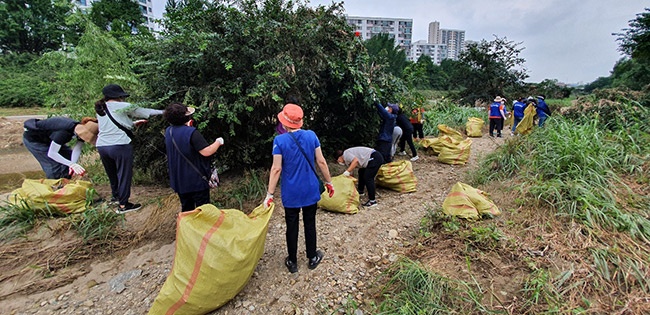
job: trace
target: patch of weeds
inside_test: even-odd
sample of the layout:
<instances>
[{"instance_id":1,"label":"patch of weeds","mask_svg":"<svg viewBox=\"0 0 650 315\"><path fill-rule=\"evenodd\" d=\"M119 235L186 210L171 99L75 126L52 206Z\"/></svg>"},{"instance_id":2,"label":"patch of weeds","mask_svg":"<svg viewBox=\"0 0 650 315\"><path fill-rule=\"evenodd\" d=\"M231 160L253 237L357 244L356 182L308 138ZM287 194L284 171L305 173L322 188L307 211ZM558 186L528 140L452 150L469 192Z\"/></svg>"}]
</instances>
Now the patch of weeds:
<instances>
[{"instance_id":1,"label":"patch of weeds","mask_svg":"<svg viewBox=\"0 0 650 315\"><path fill-rule=\"evenodd\" d=\"M25 200L21 200L15 204L7 202L0 206L0 239L6 240L14 238L27 232L34 228L39 219L54 217L54 214L48 209L44 211L36 210Z\"/></svg>"},{"instance_id":2,"label":"patch of weeds","mask_svg":"<svg viewBox=\"0 0 650 315\"><path fill-rule=\"evenodd\" d=\"M244 206L253 203L259 204L264 198L266 194L268 176L268 172L263 170L248 170L242 176L237 178L235 181L224 183L217 188L219 192L215 197L215 204L220 208L235 208L244 211Z\"/></svg>"},{"instance_id":3,"label":"patch of weeds","mask_svg":"<svg viewBox=\"0 0 650 315\"><path fill-rule=\"evenodd\" d=\"M499 244L499 243L504 237L502 233L494 224L490 224L489 226L485 227L473 227L470 229L462 232L461 235L465 240L467 245L477 249L486 250L494 250Z\"/></svg>"},{"instance_id":4,"label":"patch of weeds","mask_svg":"<svg viewBox=\"0 0 650 315\"><path fill-rule=\"evenodd\" d=\"M96 208L89 208L82 213L70 216L69 220L72 226L85 242L95 241L100 243L114 238L117 234L119 227L124 221L124 216L118 214L105 208Z\"/></svg>"}]
</instances>

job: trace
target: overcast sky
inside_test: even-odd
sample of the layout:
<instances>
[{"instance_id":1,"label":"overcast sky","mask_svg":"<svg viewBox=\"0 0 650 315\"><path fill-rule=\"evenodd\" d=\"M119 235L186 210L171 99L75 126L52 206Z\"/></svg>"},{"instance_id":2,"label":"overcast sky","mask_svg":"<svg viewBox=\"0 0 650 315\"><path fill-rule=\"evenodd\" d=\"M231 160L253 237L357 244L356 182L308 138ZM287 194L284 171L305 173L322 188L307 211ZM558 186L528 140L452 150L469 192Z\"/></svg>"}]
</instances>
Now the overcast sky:
<instances>
[{"instance_id":1,"label":"overcast sky","mask_svg":"<svg viewBox=\"0 0 650 315\"><path fill-rule=\"evenodd\" d=\"M345 0L344 5L346 14L353 16L408 18L413 20L413 41L428 39L428 22L440 21L440 28L465 30L465 39L479 41L483 39L491 41L495 35L501 38L506 37L509 41L522 42L521 47L525 47L521 54L526 60L525 66L529 75L528 82L539 82L545 79L554 79L566 83L589 83L602 76L608 76L614 65L622 56L618 49L616 38L612 33L619 33L629 25L629 21L636 18L636 14L644 12L644 7L650 7L650 1L645 0L447 0ZM310 0L311 5L330 5L333 0Z\"/></svg>"}]
</instances>

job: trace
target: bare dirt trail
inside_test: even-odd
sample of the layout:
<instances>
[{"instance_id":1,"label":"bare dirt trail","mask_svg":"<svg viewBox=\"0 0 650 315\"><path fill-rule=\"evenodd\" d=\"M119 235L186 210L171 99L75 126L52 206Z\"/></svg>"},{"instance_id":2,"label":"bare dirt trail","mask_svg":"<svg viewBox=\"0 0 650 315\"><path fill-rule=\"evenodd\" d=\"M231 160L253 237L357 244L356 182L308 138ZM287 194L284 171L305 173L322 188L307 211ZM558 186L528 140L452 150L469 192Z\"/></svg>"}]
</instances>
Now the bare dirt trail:
<instances>
[{"instance_id":1,"label":"bare dirt trail","mask_svg":"<svg viewBox=\"0 0 650 315\"><path fill-rule=\"evenodd\" d=\"M475 166L478 158L493 150L505 140L486 137L473 139L470 159L467 165L455 166L438 163L435 156L421 155L421 159L412 164L418 180L418 191L407 195L379 188L378 193L379 206L360 210L359 214L349 215L319 211L317 217L318 245L326 254L323 262L316 270L309 270L304 255L304 239L299 239L299 273L290 275L283 264L286 253L284 234L284 214L281 207L277 207L270 222L264 253L251 280L233 300L211 314L316 314L339 308L348 303L362 305L370 301L369 290L377 276L399 258L416 237L421 219L427 210L441 204L452 185L461 180L465 172ZM34 294L14 294L0 299L0 314L146 314L172 267L174 249L173 238L176 208L167 206L165 198L171 194L170 189L135 187L134 193L136 201L154 200L138 212L126 214L126 227L136 233L146 230L149 222L164 221L164 227L155 232L165 236L142 242L142 246L127 252L121 251L101 260L72 265L54 275L78 272L79 276L65 286ZM344 170L336 165L330 165L332 173L338 175ZM0 282L0 287L11 287L11 281ZM16 286L21 279L14 279Z\"/></svg>"}]
</instances>

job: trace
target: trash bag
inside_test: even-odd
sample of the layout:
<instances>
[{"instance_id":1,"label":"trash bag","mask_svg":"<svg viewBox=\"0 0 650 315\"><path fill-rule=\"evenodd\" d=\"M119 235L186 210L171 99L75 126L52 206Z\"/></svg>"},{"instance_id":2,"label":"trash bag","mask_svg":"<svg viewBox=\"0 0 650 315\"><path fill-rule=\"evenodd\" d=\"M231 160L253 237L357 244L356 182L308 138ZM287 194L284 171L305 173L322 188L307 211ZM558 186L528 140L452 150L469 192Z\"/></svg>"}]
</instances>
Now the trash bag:
<instances>
[{"instance_id":1,"label":"trash bag","mask_svg":"<svg viewBox=\"0 0 650 315\"><path fill-rule=\"evenodd\" d=\"M70 214L84 212L92 201L94 194L93 184L89 181L61 179L25 179L21 187L13 191L9 197L9 203L16 205L24 204L36 211L47 211L62 214Z\"/></svg>"},{"instance_id":2,"label":"trash bag","mask_svg":"<svg viewBox=\"0 0 650 315\"><path fill-rule=\"evenodd\" d=\"M376 177L375 181L377 185L386 188L402 193L407 193L417 191L417 179L413 171L411 162L407 160L401 160L388 163L381 166Z\"/></svg>"},{"instance_id":3,"label":"trash bag","mask_svg":"<svg viewBox=\"0 0 650 315\"><path fill-rule=\"evenodd\" d=\"M447 135L448 136L452 137L454 140L461 141L465 138L460 132L448 126L443 124L440 124L437 126L439 131L439 136Z\"/></svg>"},{"instance_id":4,"label":"trash bag","mask_svg":"<svg viewBox=\"0 0 650 315\"><path fill-rule=\"evenodd\" d=\"M148 313L152 315L165 314L205 314L219 308L238 294L250 279L263 253L269 221L274 209L274 203L267 210L261 204L248 215L237 209L221 210L210 204L203 205L195 210L179 214L177 221L176 250L172 269Z\"/></svg>"},{"instance_id":5,"label":"trash bag","mask_svg":"<svg viewBox=\"0 0 650 315\"><path fill-rule=\"evenodd\" d=\"M489 198L487 193L463 183L457 182L451 189L444 201L442 207L445 214L456 216L467 219L476 220L483 214L488 214L494 216L500 215L501 212L498 208Z\"/></svg>"},{"instance_id":6,"label":"trash bag","mask_svg":"<svg viewBox=\"0 0 650 315\"><path fill-rule=\"evenodd\" d=\"M522 120L520 121L515 130L515 133L523 135L528 134L533 131L534 123L534 118L536 114L536 112L535 107L531 104L529 105L528 105L524 111L524 116Z\"/></svg>"},{"instance_id":7,"label":"trash bag","mask_svg":"<svg viewBox=\"0 0 650 315\"><path fill-rule=\"evenodd\" d=\"M332 183L335 188L335 192L331 199L326 191L321 195L321 199L318 203L318 207L329 211L350 214L354 214L358 213L360 202L360 197L356 187L357 179L350 176L339 175L339 176L332 177Z\"/></svg>"},{"instance_id":8,"label":"trash bag","mask_svg":"<svg viewBox=\"0 0 650 315\"><path fill-rule=\"evenodd\" d=\"M442 163L454 165L464 165L469 158L471 149L472 140L468 138L464 140L459 142L443 141L439 142L442 146L439 153L438 157L438 161Z\"/></svg>"},{"instance_id":9,"label":"trash bag","mask_svg":"<svg viewBox=\"0 0 650 315\"><path fill-rule=\"evenodd\" d=\"M475 117L469 117L467 122L466 125L466 132L469 138L470 137L482 137L482 129L485 123L483 119Z\"/></svg>"},{"instance_id":10,"label":"trash bag","mask_svg":"<svg viewBox=\"0 0 650 315\"><path fill-rule=\"evenodd\" d=\"M424 151L428 154L436 155L440 152L436 152L436 146L440 140L439 138L423 138L419 143L420 146L426 150Z\"/></svg>"},{"instance_id":11,"label":"trash bag","mask_svg":"<svg viewBox=\"0 0 650 315\"><path fill-rule=\"evenodd\" d=\"M510 114L507 118L508 119L505 119L503 126L512 126L514 123L514 114Z\"/></svg>"}]
</instances>

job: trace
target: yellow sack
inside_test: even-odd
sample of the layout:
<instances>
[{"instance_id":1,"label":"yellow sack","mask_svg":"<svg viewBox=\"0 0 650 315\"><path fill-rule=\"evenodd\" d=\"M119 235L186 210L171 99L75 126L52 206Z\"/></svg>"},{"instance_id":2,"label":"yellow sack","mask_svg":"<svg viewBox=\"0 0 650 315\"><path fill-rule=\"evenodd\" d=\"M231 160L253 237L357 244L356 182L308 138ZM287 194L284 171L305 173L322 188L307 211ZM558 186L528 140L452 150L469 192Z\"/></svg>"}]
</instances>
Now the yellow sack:
<instances>
[{"instance_id":1,"label":"yellow sack","mask_svg":"<svg viewBox=\"0 0 650 315\"><path fill-rule=\"evenodd\" d=\"M468 138L464 140L459 142L440 142L443 146L440 150L438 157L438 161L442 163L454 165L464 165L469 158L471 149L472 140Z\"/></svg>"},{"instance_id":2,"label":"yellow sack","mask_svg":"<svg viewBox=\"0 0 650 315\"><path fill-rule=\"evenodd\" d=\"M425 150L427 153L436 155L440 152L436 152L435 148L436 144L441 140L438 138L423 138L419 143Z\"/></svg>"},{"instance_id":3,"label":"yellow sack","mask_svg":"<svg viewBox=\"0 0 650 315\"><path fill-rule=\"evenodd\" d=\"M267 210L261 204L248 215L236 209L221 210L210 204L203 205L195 210L181 213L177 219L176 250L172 269L148 313L152 315L171 314L206 314L224 305L243 289L253 273L263 253L269 221L274 209L273 202Z\"/></svg>"},{"instance_id":4,"label":"yellow sack","mask_svg":"<svg viewBox=\"0 0 650 315\"><path fill-rule=\"evenodd\" d=\"M88 181L76 180L72 181L67 179L24 179L22 187L13 191L9 198L9 202L15 205L26 203L31 209L39 211L49 211L61 214L66 214L79 213L85 211L87 206L92 200L94 192L92 183Z\"/></svg>"},{"instance_id":5,"label":"yellow sack","mask_svg":"<svg viewBox=\"0 0 650 315\"><path fill-rule=\"evenodd\" d=\"M403 193L413 192L417 190L417 179L414 174L411 162L407 160L400 161L396 161L385 164L381 166L376 177L376 184L379 186Z\"/></svg>"},{"instance_id":6,"label":"yellow sack","mask_svg":"<svg viewBox=\"0 0 650 315\"><path fill-rule=\"evenodd\" d=\"M469 137L482 137L482 129L485 123L483 119L475 117L469 117L467 122L466 125L466 132Z\"/></svg>"},{"instance_id":7,"label":"yellow sack","mask_svg":"<svg viewBox=\"0 0 650 315\"><path fill-rule=\"evenodd\" d=\"M452 188L450 192L445 199L442 206L444 214L446 214L474 220L479 218L481 214L490 214L494 216L502 214L498 208L489 198L487 193L460 182L457 182Z\"/></svg>"},{"instance_id":8,"label":"yellow sack","mask_svg":"<svg viewBox=\"0 0 650 315\"><path fill-rule=\"evenodd\" d=\"M332 183L335 189L334 195L330 198L328 192L326 191L321 194L321 199L318 203L318 207L319 207L325 210L349 214L357 214L360 203L360 197L356 187L357 178L341 175L338 176L332 177Z\"/></svg>"},{"instance_id":9,"label":"yellow sack","mask_svg":"<svg viewBox=\"0 0 650 315\"><path fill-rule=\"evenodd\" d=\"M452 137L454 140L461 141L464 139L464 136L458 131L448 126L443 124L440 124L436 127L438 127L440 135L446 135Z\"/></svg>"},{"instance_id":10,"label":"yellow sack","mask_svg":"<svg viewBox=\"0 0 650 315\"><path fill-rule=\"evenodd\" d=\"M504 126L512 126L514 123L514 114L510 114L510 115L504 122Z\"/></svg>"},{"instance_id":11,"label":"yellow sack","mask_svg":"<svg viewBox=\"0 0 650 315\"><path fill-rule=\"evenodd\" d=\"M518 124L515 130L516 133L519 134L523 135L528 134L533 131L534 122L534 118L536 114L536 112L535 107L531 104L526 107L526 108L524 112L524 116L523 118Z\"/></svg>"}]
</instances>

